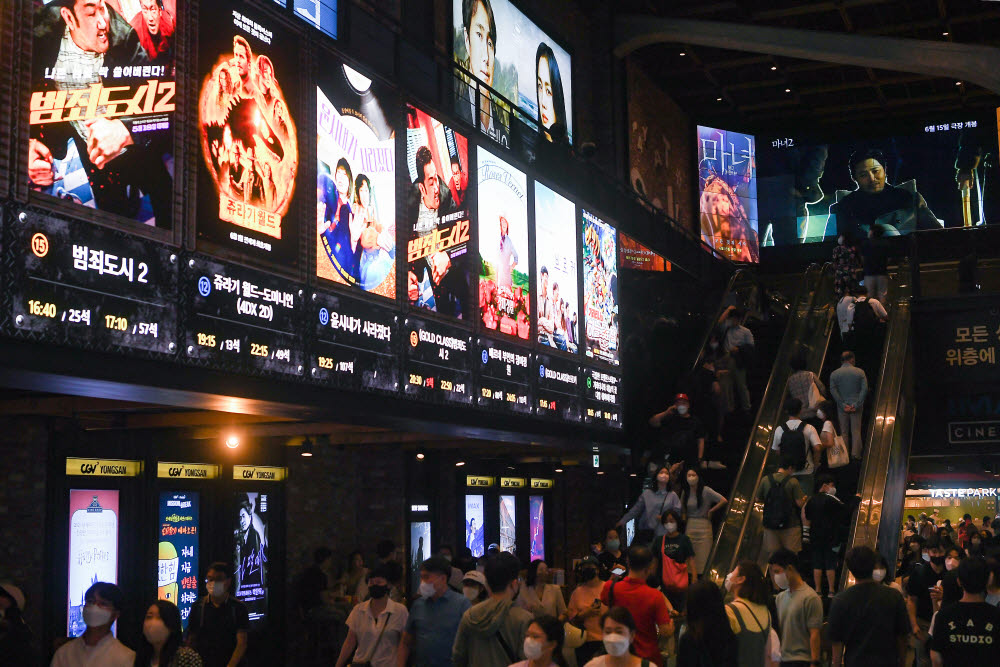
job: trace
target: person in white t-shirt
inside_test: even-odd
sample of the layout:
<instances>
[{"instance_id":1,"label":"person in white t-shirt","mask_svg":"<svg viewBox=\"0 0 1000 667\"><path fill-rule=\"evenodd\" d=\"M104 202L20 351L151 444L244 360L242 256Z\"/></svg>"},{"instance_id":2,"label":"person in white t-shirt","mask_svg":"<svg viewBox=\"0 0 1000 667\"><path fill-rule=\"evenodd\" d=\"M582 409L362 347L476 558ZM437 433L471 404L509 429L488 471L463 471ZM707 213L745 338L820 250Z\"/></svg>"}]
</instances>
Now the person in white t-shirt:
<instances>
[{"instance_id":1,"label":"person in white t-shirt","mask_svg":"<svg viewBox=\"0 0 1000 667\"><path fill-rule=\"evenodd\" d=\"M389 599L389 579L392 575L383 564L371 571L367 578L367 582L370 599L354 607L346 622L349 631L336 663L336 667L344 667L349 664L367 664L373 667L394 667L396 663L396 653L408 619L408 612L405 606Z\"/></svg>"},{"instance_id":2,"label":"person in white t-shirt","mask_svg":"<svg viewBox=\"0 0 1000 667\"><path fill-rule=\"evenodd\" d=\"M118 586L104 582L96 582L86 592L84 598L83 619L87 627L83 635L72 640L62 646L55 654L50 667L133 667L135 659L135 652L127 647L111 634L111 628L120 615L124 594Z\"/></svg>"},{"instance_id":3,"label":"person in white t-shirt","mask_svg":"<svg viewBox=\"0 0 1000 667\"><path fill-rule=\"evenodd\" d=\"M793 473L806 495L811 495L816 464L822 447L821 439L814 426L801 420L802 402L794 397L786 401L785 405L786 421L776 426L774 433L771 449L783 452L786 448L781 448L781 443L786 431L801 432L804 439L804 456L805 462L804 466Z\"/></svg>"}]
</instances>

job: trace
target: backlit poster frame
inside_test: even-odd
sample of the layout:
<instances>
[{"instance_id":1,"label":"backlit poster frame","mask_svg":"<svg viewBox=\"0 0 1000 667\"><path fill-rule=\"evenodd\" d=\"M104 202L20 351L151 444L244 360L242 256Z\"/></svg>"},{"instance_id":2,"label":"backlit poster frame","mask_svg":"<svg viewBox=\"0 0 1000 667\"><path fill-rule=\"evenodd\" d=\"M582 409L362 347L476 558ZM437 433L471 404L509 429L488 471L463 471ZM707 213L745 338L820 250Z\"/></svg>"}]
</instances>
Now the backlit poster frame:
<instances>
[{"instance_id":1,"label":"backlit poster frame","mask_svg":"<svg viewBox=\"0 0 1000 667\"><path fill-rule=\"evenodd\" d=\"M271 557L270 551L270 506L273 502L270 492L238 491L234 494L236 520L233 531L233 595L247 605L251 627L256 628L266 623L269 610Z\"/></svg>"},{"instance_id":2,"label":"backlit poster frame","mask_svg":"<svg viewBox=\"0 0 1000 667\"><path fill-rule=\"evenodd\" d=\"M409 555L408 561L410 576L411 593L415 595L420 583L420 574L422 562L431 556L433 547L432 536L432 527L430 521L410 521L410 532Z\"/></svg>"},{"instance_id":3,"label":"backlit poster frame","mask_svg":"<svg viewBox=\"0 0 1000 667\"><path fill-rule=\"evenodd\" d=\"M579 272L576 209L575 203L538 181L534 181L534 263L535 267L534 302L538 344L576 355L579 350L582 315L578 287Z\"/></svg>"},{"instance_id":4,"label":"backlit poster frame","mask_svg":"<svg viewBox=\"0 0 1000 667\"><path fill-rule=\"evenodd\" d=\"M620 306L618 260L618 244L616 227L597 214L585 208L580 208L582 249L583 287L584 350L587 357L615 366L619 365L620 338L620 322L618 310Z\"/></svg>"},{"instance_id":5,"label":"backlit poster frame","mask_svg":"<svg viewBox=\"0 0 1000 667\"><path fill-rule=\"evenodd\" d=\"M500 495L498 499L499 533L499 546L501 551L505 551L516 555L517 551L517 497L513 495Z\"/></svg>"},{"instance_id":6,"label":"backlit poster frame","mask_svg":"<svg viewBox=\"0 0 1000 667\"><path fill-rule=\"evenodd\" d=\"M485 553L485 513L484 508L485 496L480 494L466 494L465 499L464 524L464 545L470 549L474 558L481 558Z\"/></svg>"},{"instance_id":7,"label":"backlit poster frame","mask_svg":"<svg viewBox=\"0 0 1000 667\"><path fill-rule=\"evenodd\" d=\"M99 581L118 584L118 572L120 513L120 491L111 489L70 489L69 494L69 506L67 584L67 637L80 636L86 628L82 614L85 593L92 584Z\"/></svg>"},{"instance_id":8,"label":"backlit poster frame","mask_svg":"<svg viewBox=\"0 0 1000 667\"><path fill-rule=\"evenodd\" d=\"M545 496L537 495L529 496L529 542L530 556L529 561L539 560L546 560L545 524L544 513Z\"/></svg>"},{"instance_id":9,"label":"backlit poster frame","mask_svg":"<svg viewBox=\"0 0 1000 667\"><path fill-rule=\"evenodd\" d=\"M200 539L200 493L191 491L179 492L166 492L159 493L158 556L157 581L157 599L166 600L175 604L180 611L182 627L186 629L193 604L198 600L200 573L199 565Z\"/></svg>"}]
</instances>

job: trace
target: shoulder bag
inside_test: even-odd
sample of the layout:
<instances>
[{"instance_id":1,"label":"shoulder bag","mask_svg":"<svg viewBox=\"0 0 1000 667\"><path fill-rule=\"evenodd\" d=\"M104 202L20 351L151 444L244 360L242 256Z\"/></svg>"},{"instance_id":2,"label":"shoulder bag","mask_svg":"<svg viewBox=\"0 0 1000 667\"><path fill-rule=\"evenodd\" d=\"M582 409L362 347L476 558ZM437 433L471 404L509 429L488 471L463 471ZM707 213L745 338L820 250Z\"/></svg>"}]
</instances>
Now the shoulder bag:
<instances>
[{"instance_id":1,"label":"shoulder bag","mask_svg":"<svg viewBox=\"0 0 1000 667\"><path fill-rule=\"evenodd\" d=\"M850 459L850 455L847 449L843 436L839 435L835 433L833 446L827 452L827 459L828 467L832 469L843 467L849 463Z\"/></svg>"},{"instance_id":2,"label":"shoulder bag","mask_svg":"<svg viewBox=\"0 0 1000 667\"><path fill-rule=\"evenodd\" d=\"M349 667L372 667L371 660L373 659L381 640L390 620L392 614L390 611L386 617L385 622L372 648L367 660L363 661L352 661L349 665Z\"/></svg>"},{"instance_id":3,"label":"shoulder bag","mask_svg":"<svg viewBox=\"0 0 1000 667\"><path fill-rule=\"evenodd\" d=\"M661 559L662 563L661 572L662 585L664 589L673 592L685 591L688 587L689 580L688 575L687 563L679 563L667 554L665 548L665 544L666 536L663 536L661 544Z\"/></svg>"}]
</instances>

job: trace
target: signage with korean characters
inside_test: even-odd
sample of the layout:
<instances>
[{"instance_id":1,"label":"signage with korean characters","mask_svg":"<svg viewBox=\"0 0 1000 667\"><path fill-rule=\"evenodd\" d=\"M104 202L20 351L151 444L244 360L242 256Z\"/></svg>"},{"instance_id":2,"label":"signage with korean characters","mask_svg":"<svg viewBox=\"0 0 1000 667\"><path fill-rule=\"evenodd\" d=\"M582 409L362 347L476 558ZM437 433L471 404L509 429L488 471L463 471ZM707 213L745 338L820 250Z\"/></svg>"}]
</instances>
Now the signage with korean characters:
<instances>
[{"instance_id":1,"label":"signage with korean characters","mask_svg":"<svg viewBox=\"0 0 1000 667\"><path fill-rule=\"evenodd\" d=\"M500 482L500 487L504 489L518 489L526 487L526 480L523 478L501 477Z\"/></svg>"},{"instance_id":2,"label":"signage with korean characters","mask_svg":"<svg viewBox=\"0 0 1000 667\"><path fill-rule=\"evenodd\" d=\"M580 391L582 383L580 366L576 362L553 355L540 353L535 355L534 366L537 376L536 405L535 409L536 415L548 419L566 422L580 422L582 418Z\"/></svg>"},{"instance_id":3,"label":"signage with korean characters","mask_svg":"<svg viewBox=\"0 0 1000 667\"><path fill-rule=\"evenodd\" d=\"M485 476L473 476L471 475L466 477L466 483L468 487L492 487L494 483L494 478Z\"/></svg>"},{"instance_id":4,"label":"signage with korean characters","mask_svg":"<svg viewBox=\"0 0 1000 667\"><path fill-rule=\"evenodd\" d=\"M213 362L221 365L236 362L254 370L302 376L305 356L300 317L304 291L295 283L275 276L198 257L192 257L185 261L183 287L191 299L192 307L186 333L186 353L189 357Z\"/></svg>"},{"instance_id":5,"label":"signage with korean characters","mask_svg":"<svg viewBox=\"0 0 1000 667\"><path fill-rule=\"evenodd\" d=\"M621 403L619 394L620 376L601 370L584 367L584 421L588 424L601 425L611 428L622 429Z\"/></svg>"},{"instance_id":6,"label":"signage with korean characters","mask_svg":"<svg viewBox=\"0 0 1000 667\"><path fill-rule=\"evenodd\" d=\"M434 402L447 402L468 404L472 402L472 387L471 356L472 340L468 332L439 323L410 316L404 320L403 333L403 346L406 351L403 379L406 396Z\"/></svg>"},{"instance_id":7,"label":"signage with korean characters","mask_svg":"<svg viewBox=\"0 0 1000 667\"><path fill-rule=\"evenodd\" d=\"M399 316L392 310L367 301L341 295L314 293L309 308L315 330L315 342L310 352L311 377L346 389L375 389L395 392L399 386L398 322Z\"/></svg>"},{"instance_id":8,"label":"signage with korean characters","mask_svg":"<svg viewBox=\"0 0 1000 667\"><path fill-rule=\"evenodd\" d=\"M477 406L494 411L527 414L533 413L533 403L530 372L530 352L520 347L479 337L477 341L478 367L476 394Z\"/></svg>"},{"instance_id":9,"label":"signage with korean characters","mask_svg":"<svg viewBox=\"0 0 1000 667\"><path fill-rule=\"evenodd\" d=\"M11 255L11 318L16 330L34 332L49 342L91 347L115 346L168 354L177 350L177 317L175 302L179 261L176 252L166 246L103 227L23 210L11 221L11 244L7 250Z\"/></svg>"}]
</instances>

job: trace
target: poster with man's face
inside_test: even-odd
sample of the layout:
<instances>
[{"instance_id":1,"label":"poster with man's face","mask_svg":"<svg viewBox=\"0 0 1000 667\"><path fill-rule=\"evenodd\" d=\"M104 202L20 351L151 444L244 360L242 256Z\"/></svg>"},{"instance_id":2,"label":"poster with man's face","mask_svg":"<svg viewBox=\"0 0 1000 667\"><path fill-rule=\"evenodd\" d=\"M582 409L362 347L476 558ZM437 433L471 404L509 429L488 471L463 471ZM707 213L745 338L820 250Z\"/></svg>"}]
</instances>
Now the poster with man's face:
<instances>
[{"instance_id":1,"label":"poster with man's face","mask_svg":"<svg viewBox=\"0 0 1000 667\"><path fill-rule=\"evenodd\" d=\"M407 109L406 160L410 185L405 197L406 206L405 235L407 242L407 296L410 304L459 319L472 318L471 266L474 260L471 252L470 185L475 186L475 179L470 180L470 174L467 138L425 112L411 106Z\"/></svg>"},{"instance_id":2,"label":"poster with man's face","mask_svg":"<svg viewBox=\"0 0 1000 667\"><path fill-rule=\"evenodd\" d=\"M147 225L169 230L173 225L173 130L176 86L175 82L176 2L153 0L32 0L34 13L27 169L30 190Z\"/></svg>"},{"instance_id":3,"label":"poster with man's face","mask_svg":"<svg viewBox=\"0 0 1000 667\"><path fill-rule=\"evenodd\" d=\"M483 556L485 552L484 527L484 495L465 495L465 528L464 545L472 551L473 557L478 558Z\"/></svg>"},{"instance_id":4,"label":"poster with man's face","mask_svg":"<svg viewBox=\"0 0 1000 667\"><path fill-rule=\"evenodd\" d=\"M535 299L538 328L538 342L571 353L578 352L579 310L577 279L576 207L573 203L537 181L535 187L535 205L536 295Z\"/></svg>"},{"instance_id":5,"label":"poster with man's face","mask_svg":"<svg viewBox=\"0 0 1000 667\"><path fill-rule=\"evenodd\" d=\"M199 101L199 123L202 158L198 184L198 236L259 259L287 266L297 262L298 226L292 207L299 162L295 117L298 61L294 38L261 15L248 10L247 4L233 0L219 0L201 5L199 70L203 77Z\"/></svg>"},{"instance_id":6,"label":"poster with man's face","mask_svg":"<svg viewBox=\"0 0 1000 667\"><path fill-rule=\"evenodd\" d=\"M233 595L248 606L250 623L256 626L267 618L268 603L269 572L270 568L269 557L268 519L269 495L255 492L237 492L235 496L236 506L236 524L233 532L234 542L233 565Z\"/></svg>"},{"instance_id":7,"label":"poster with man's face","mask_svg":"<svg viewBox=\"0 0 1000 667\"><path fill-rule=\"evenodd\" d=\"M384 87L344 64L331 62L317 92L317 233L316 250L318 277L393 299L396 292L395 120L391 95Z\"/></svg>"}]
</instances>

